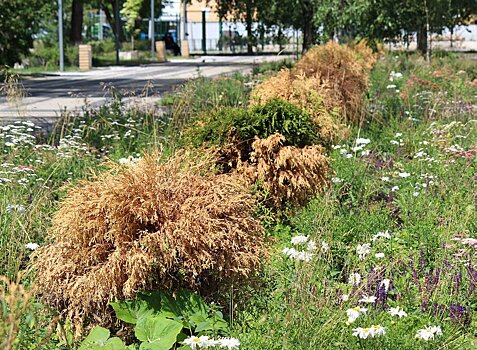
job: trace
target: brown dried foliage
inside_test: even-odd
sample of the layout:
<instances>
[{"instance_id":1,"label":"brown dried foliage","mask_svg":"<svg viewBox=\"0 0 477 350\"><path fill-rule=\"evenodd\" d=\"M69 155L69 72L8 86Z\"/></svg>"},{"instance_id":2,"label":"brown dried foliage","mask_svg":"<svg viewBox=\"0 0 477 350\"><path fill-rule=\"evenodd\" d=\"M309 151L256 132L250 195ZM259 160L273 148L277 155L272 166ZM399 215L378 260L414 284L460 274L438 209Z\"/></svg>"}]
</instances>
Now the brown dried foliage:
<instances>
[{"instance_id":1,"label":"brown dried foliage","mask_svg":"<svg viewBox=\"0 0 477 350\"><path fill-rule=\"evenodd\" d=\"M265 139L257 139L252 145L253 149L250 162L243 163L237 170L251 184L258 182L262 183L276 207L282 207L285 203L304 204L326 187L329 170L329 160L324 154L324 149L319 145L305 147L300 149L292 146L282 146L285 139L281 134L274 134Z\"/></svg>"},{"instance_id":2,"label":"brown dried foliage","mask_svg":"<svg viewBox=\"0 0 477 350\"><path fill-rule=\"evenodd\" d=\"M343 46L331 41L324 45L315 47L307 52L297 63L291 73L295 76L304 76L308 78L313 78L321 80L324 84L330 87L330 94L322 97L326 100L331 97L331 101L340 101L341 114L346 122L361 122L363 115L363 95L368 86L368 77L371 69L375 62L374 56L371 50L367 50L365 43L353 45L354 47L344 45Z\"/></svg>"},{"instance_id":3,"label":"brown dried foliage","mask_svg":"<svg viewBox=\"0 0 477 350\"><path fill-rule=\"evenodd\" d=\"M3 276L0 276L0 348L8 350L13 349L14 344L18 334L22 315L28 310L30 301L33 294L33 288L31 291L27 291L21 283L21 274L18 274L17 280L14 282Z\"/></svg>"},{"instance_id":4,"label":"brown dried foliage","mask_svg":"<svg viewBox=\"0 0 477 350\"><path fill-rule=\"evenodd\" d=\"M91 181L84 181L71 188L53 219L53 226L50 235L53 242L47 246L39 249L34 265L37 273L38 284L44 302L62 311L75 325L77 332L81 333L84 322L107 325L113 320L107 302L116 299L133 298L137 292L158 289L172 289L184 287L203 292L207 287L250 275L259 265L264 250L261 224L252 215L256 201L234 175L217 175L211 170L212 158L205 159L200 163L192 162L189 154L183 152L163 163L158 160L158 154L147 156L136 165L127 167L112 165L110 171L99 175Z\"/></svg>"},{"instance_id":5,"label":"brown dried foliage","mask_svg":"<svg viewBox=\"0 0 477 350\"><path fill-rule=\"evenodd\" d=\"M335 140L346 135L346 130L337 120L336 115L344 122L360 122L363 117L363 96L368 86L368 75L376 61L376 57L366 43L362 42L350 46L340 45L331 41L324 45L315 47L307 52L297 63L292 70L282 70L277 76L264 81L252 93L252 103L263 103L275 97L281 98L294 103L308 110L314 117L315 122L319 125L323 125L323 137L328 137Z\"/></svg>"}]
</instances>

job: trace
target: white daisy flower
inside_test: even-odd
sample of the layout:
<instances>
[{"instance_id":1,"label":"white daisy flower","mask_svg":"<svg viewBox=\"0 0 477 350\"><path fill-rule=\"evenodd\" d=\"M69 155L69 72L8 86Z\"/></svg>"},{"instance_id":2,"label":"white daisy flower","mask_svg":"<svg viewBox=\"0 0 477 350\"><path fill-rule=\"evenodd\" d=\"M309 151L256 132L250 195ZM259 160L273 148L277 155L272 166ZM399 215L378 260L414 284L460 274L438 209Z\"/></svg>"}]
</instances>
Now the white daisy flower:
<instances>
[{"instance_id":1,"label":"white daisy flower","mask_svg":"<svg viewBox=\"0 0 477 350\"><path fill-rule=\"evenodd\" d=\"M221 347L227 348L228 350L237 349L239 348L240 344L239 340L235 338L221 338L217 340L217 341Z\"/></svg>"},{"instance_id":2,"label":"white daisy flower","mask_svg":"<svg viewBox=\"0 0 477 350\"><path fill-rule=\"evenodd\" d=\"M371 328L367 328L357 327L359 328L354 328L353 331L352 335L358 337L362 339L367 339L370 335L372 338L372 334L373 332Z\"/></svg>"},{"instance_id":3,"label":"white daisy flower","mask_svg":"<svg viewBox=\"0 0 477 350\"><path fill-rule=\"evenodd\" d=\"M391 236L388 230L382 232L381 231L374 235L372 239L373 241L373 242L380 238L392 239L391 238Z\"/></svg>"},{"instance_id":4,"label":"white daisy flower","mask_svg":"<svg viewBox=\"0 0 477 350\"><path fill-rule=\"evenodd\" d=\"M402 309L398 306L394 308L392 306L389 311L389 312L391 316L398 316L399 318L406 317L407 317L407 313Z\"/></svg>"},{"instance_id":5,"label":"white daisy flower","mask_svg":"<svg viewBox=\"0 0 477 350\"><path fill-rule=\"evenodd\" d=\"M291 244L296 245L306 243L308 240L308 236L300 235L296 236L294 236L291 240Z\"/></svg>"},{"instance_id":6,"label":"white daisy flower","mask_svg":"<svg viewBox=\"0 0 477 350\"><path fill-rule=\"evenodd\" d=\"M346 312L348 319L347 323L353 323L361 314L365 315L367 311L367 308L362 308L358 306L347 310Z\"/></svg>"},{"instance_id":7,"label":"white daisy flower","mask_svg":"<svg viewBox=\"0 0 477 350\"><path fill-rule=\"evenodd\" d=\"M368 303L375 303L375 302L377 298L374 296L370 296L364 295L359 301L359 302Z\"/></svg>"},{"instance_id":8,"label":"white daisy flower","mask_svg":"<svg viewBox=\"0 0 477 350\"><path fill-rule=\"evenodd\" d=\"M323 252L327 252L329 249L329 245L324 241L321 242L321 247Z\"/></svg>"},{"instance_id":9,"label":"white daisy flower","mask_svg":"<svg viewBox=\"0 0 477 350\"><path fill-rule=\"evenodd\" d=\"M349 277L348 283L351 285L356 285L356 286L360 284L361 280L361 275L358 273L351 273Z\"/></svg>"},{"instance_id":10,"label":"white daisy flower","mask_svg":"<svg viewBox=\"0 0 477 350\"><path fill-rule=\"evenodd\" d=\"M364 243L366 244L358 244L357 249L356 247L356 252L361 260L363 260L370 251L370 246L372 246L368 243Z\"/></svg>"},{"instance_id":11,"label":"white daisy flower","mask_svg":"<svg viewBox=\"0 0 477 350\"><path fill-rule=\"evenodd\" d=\"M388 279L384 279L380 282L380 286L384 286L386 293L389 289L390 283L390 280Z\"/></svg>"},{"instance_id":12,"label":"white daisy flower","mask_svg":"<svg viewBox=\"0 0 477 350\"><path fill-rule=\"evenodd\" d=\"M385 335L386 331L384 326L383 328L381 325L372 325L371 328L371 336L374 337L378 337L384 335Z\"/></svg>"}]
</instances>

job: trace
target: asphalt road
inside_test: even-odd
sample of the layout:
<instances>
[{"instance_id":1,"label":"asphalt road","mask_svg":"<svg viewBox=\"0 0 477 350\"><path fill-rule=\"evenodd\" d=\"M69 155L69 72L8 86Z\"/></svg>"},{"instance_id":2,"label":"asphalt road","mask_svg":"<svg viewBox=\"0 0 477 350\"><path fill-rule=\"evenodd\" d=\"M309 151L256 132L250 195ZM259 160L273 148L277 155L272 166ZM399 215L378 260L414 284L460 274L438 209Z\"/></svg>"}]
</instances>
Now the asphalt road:
<instances>
[{"instance_id":1,"label":"asphalt road","mask_svg":"<svg viewBox=\"0 0 477 350\"><path fill-rule=\"evenodd\" d=\"M238 71L247 71L260 62L285 59L283 56L207 56L193 59L173 60L169 62L130 67L121 66L117 67L98 68L87 72L67 72L36 78L27 79L22 81L24 95L22 99L9 100L4 96L0 96L0 124L5 124L16 120L25 119L33 121L39 124L50 124L64 112L81 113L81 107L87 102L93 106L103 104L111 95L110 90L112 86L123 95L128 96L137 103L154 103L163 96L164 92L172 90L174 86L199 75L209 77L218 76ZM147 88L147 99L144 95Z\"/></svg>"}]
</instances>

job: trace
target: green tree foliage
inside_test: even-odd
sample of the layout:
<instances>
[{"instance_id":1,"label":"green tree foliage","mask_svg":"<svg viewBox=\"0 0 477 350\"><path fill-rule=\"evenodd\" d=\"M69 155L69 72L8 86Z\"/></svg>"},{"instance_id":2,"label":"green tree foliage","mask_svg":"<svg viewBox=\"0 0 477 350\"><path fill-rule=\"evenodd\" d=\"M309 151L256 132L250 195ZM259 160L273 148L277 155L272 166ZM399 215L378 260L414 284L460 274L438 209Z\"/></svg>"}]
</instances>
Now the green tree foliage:
<instances>
[{"instance_id":1,"label":"green tree foliage","mask_svg":"<svg viewBox=\"0 0 477 350\"><path fill-rule=\"evenodd\" d=\"M245 23L247 32L247 49L248 53L252 53L253 51L254 38L253 33L253 24L254 18L256 14L259 1L257 0L217 0L217 8L221 17L224 18L229 15L233 17L234 19Z\"/></svg>"},{"instance_id":2,"label":"green tree foliage","mask_svg":"<svg viewBox=\"0 0 477 350\"><path fill-rule=\"evenodd\" d=\"M123 5L123 7L120 13L126 17L126 29L129 33L130 32L135 29L135 24L136 20L140 17L140 11L143 4L143 0L126 0Z\"/></svg>"},{"instance_id":3,"label":"green tree foliage","mask_svg":"<svg viewBox=\"0 0 477 350\"><path fill-rule=\"evenodd\" d=\"M33 44L33 35L39 32L41 21L47 9L47 6L52 6L45 0L32 0L28 1L20 0L0 0L0 65L11 65L21 60L21 56L28 53Z\"/></svg>"},{"instance_id":4,"label":"green tree foliage","mask_svg":"<svg viewBox=\"0 0 477 350\"><path fill-rule=\"evenodd\" d=\"M412 33L417 33L418 47L420 51L425 52L427 48L427 24L432 32L440 32L447 27L451 30L455 25L462 24L473 13L477 13L477 0L403 0L399 1L389 0L323 0L316 11L315 22L319 25L323 25L323 32L324 38L330 38L337 34L342 38L347 35L351 37L365 38L372 41L385 39L389 41L402 40Z\"/></svg>"},{"instance_id":5,"label":"green tree foliage","mask_svg":"<svg viewBox=\"0 0 477 350\"><path fill-rule=\"evenodd\" d=\"M320 1L316 0L262 0L257 3L256 12L257 10L257 20L269 27L275 25L280 28L292 28L303 31L303 51L304 52L315 43L317 28L314 19L316 15L316 11L319 7Z\"/></svg>"}]
</instances>

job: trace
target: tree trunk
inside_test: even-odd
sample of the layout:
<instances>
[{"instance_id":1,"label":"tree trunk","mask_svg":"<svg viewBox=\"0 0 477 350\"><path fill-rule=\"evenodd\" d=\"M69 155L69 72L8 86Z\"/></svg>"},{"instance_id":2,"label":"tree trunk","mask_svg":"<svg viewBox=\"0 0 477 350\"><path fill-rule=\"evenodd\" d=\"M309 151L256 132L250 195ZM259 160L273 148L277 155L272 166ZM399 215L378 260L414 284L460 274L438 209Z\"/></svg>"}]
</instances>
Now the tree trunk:
<instances>
[{"instance_id":1,"label":"tree trunk","mask_svg":"<svg viewBox=\"0 0 477 350\"><path fill-rule=\"evenodd\" d=\"M311 47L314 42L314 28L313 24L314 10L311 0L302 0L303 27L303 46L302 53L304 53Z\"/></svg>"},{"instance_id":2,"label":"tree trunk","mask_svg":"<svg viewBox=\"0 0 477 350\"><path fill-rule=\"evenodd\" d=\"M83 14L83 0L73 0L72 5L72 18L71 22L70 41L71 43L76 44L81 43L82 39Z\"/></svg>"},{"instance_id":3,"label":"tree trunk","mask_svg":"<svg viewBox=\"0 0 477 350\"><path fill-rule=\"evenodd\" d=\"M246 5L246 20L247 40L247 53L252 55L253 51L253 45L252 40L253 34L252 30L253 20L253 10L252 1L254 0L247 0Z\"/></svg>"},{"instance_id":4,"label":"tree trunk","mask_svg":"<svg viewBox=\"0 0 477 350\"><path fill-rule=\"evenodd\" d=\"M110 10L108 6L104 6L103 10L105 13L106 18L111 27L114 34L115 36L116 34L116 28L114 19ZM121 42L125 42L125 36L121 26L120 25L119 41ZM109 0L108 2L111 6L112 9L114 9L114 0Z\"/></svg>"},{"instance_id":5,"label":"tree trunk","mask_svg":"<svg viewBox=\"0 0 477 350\"><path fill-rule=\"evenodd\" d=\"M426 25L422 25L419 29L417 33L417 48L420 53L424 55L426 54L427 50L427 44L428 46L427 38L428 34L427 32Z\"/></svg>"}]
</instances>

